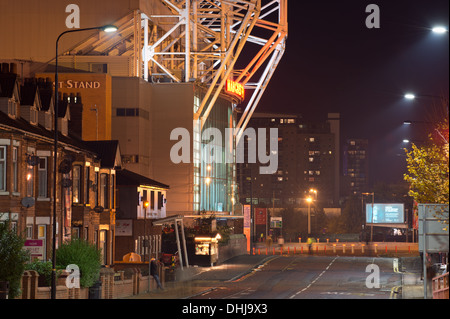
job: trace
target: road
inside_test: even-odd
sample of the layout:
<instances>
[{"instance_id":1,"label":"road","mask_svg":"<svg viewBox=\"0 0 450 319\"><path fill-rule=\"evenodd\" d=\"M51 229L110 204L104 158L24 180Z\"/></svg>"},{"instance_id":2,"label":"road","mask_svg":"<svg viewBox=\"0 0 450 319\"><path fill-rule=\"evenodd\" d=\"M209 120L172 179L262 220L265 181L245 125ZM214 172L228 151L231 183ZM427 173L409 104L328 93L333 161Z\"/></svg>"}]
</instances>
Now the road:
<instances>
[{"instance_id":1,"label":"road","mask_svg":"<svg viewBox=\"0 0 450 319\"><path fill-rule=\"evenodd\" d=\"M302 255L300 256L274 256L242 277L227 281L208 282L208 288L190 299L387 299L395 297L395 289L401 285L401 275L393 270L393 258L336 256L316 256Z\"/></svg>"}]
</instances>

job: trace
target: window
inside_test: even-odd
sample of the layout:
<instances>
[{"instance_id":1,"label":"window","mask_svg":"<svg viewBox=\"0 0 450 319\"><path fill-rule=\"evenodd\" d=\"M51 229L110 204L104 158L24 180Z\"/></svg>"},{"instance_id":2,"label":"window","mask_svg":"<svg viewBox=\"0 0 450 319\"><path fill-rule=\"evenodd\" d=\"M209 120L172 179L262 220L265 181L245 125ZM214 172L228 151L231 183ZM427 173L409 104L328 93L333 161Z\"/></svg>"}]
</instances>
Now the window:
<instances>
[{"instance_id":1,"label":"window","mask_svg":"<svg viewBox=\"0 0 450 319\"><path fill-rule=\"evenodd\" d=\"M77 165L73 166L73 176L72 178L73 182L73 186L72 191L73 189L72 198L73 203L80 203L80 190L81 182L80 178L81 172L81 167L80 165Z\"/></svg>"},{"instance_id":2,"label":"window","mask_svg":"<svg viewBox=\"0 0 450 319\"><path fill-rule=\"evenodd\" d=\"M13 147L13 155L12 159L13 165L13 179L12 177L13 183L13 192L18 192L18 149L17 147Z\"/></svg>"},{"instance_id":3,"label":"window","mask_svg":"<svg viewBox=\"0 0 450 319\"><path fill-rule=\"evenodd\" d=\"M38 172L39 186L38 193L38 197L42 198L46 198L48 197L47 192L47 182L48 184L47 175L47 157L40 157L39 159Z\"/></svg>"},{"instance_id":4,"label":"window","mask_svg":"<svg viewBox=\"0 0 450 319\"><path fill-rule=\"evenodd\" d=\"M158 209L161 210L163 206L163 196L162 192L158 192Z\"/></svg>"},{"instance_id":5,"label":"window","mask_svg":"<svg viewBox=\"0 0 450 319\"><path fill-rule=\"evenodd\" d=\"M110 196L111 200L111 208L114 209L115 207L115 175L111 175L111 186L110 188L111 192Z\"/></svg>"},{"instance_id":6,"label":"window","mask_svg":"<svg viewBox=\"0 0 450 319\"><path fill-rule=\"evenodd\" d=\"M125 116L125 108L117 108L116 111L116 116Z\"/></svg>"},{"instance_id":7,"label":"window","mask_svg":"<svg viewBox=\"0 0 450 319\"><path fill-rule=\"evenodd\" d=\"M155 205L154 194L156 192L152 191L151 190L150 197L150 207L153 211L155 209Z\"/></svg>"},{"instance_id":8,"label":"window","mask_svg":"<svg viewBox=\"0 0 450 319\"><path fill-rule=\"evenodd\" d=\"M17 103L15 101L9 100L8 103L8 113L11 117L15 118L17 115Z\"/></svg>"},{"instance_id":9,"label":"window","mask_svg":"<svg viewBox=\"0 0 450 319\"><path fill-rule=\"evenodd\" d=\"M33 225L27 225L26 228L26 238L28 239L32 239L33 237Z\"/></svg>"},{"instance_id":10,"label":"window","mask_svg":"<svg viewBox=\"0 0 450 319\"><path fill-rule=\"evenodd\" d=\"M105 208L109 208L108 201L108 181L107 174L101 174L100 177L100 206L104 207Z\"/></svg>"},{"instance_id":11,"label":"window","mask_svg":"<svg viewBox=\"0 0 450 319\"><path fill-rule=\"evenodd\" d=\"M0 191L6 191L6 146L0 146Z\"/></svg>"},{"instance_id":12,"label":"window","mask_svg":"<svg viewBox=\"0 0 450 319\"><path fill-rule=\"evenodd\" d=\"M90 186L89 183L90 185L89 175L90 177L90 168L88 165L85 169L84 187L84 198L85 204L89 204L90 198L90 194L89 190Z\"/></svg>"},{"instance_id":13,"label":"window","mask_svg":"<svg viewBox=\"0 0 450 319\"><path fill-rule=\"evenodd\" d=\"M95 172L94 183L94 207L97 206L98 206L98 187L99 177L98 172Z\"/></svg>"},{"instance_id":14,"label":"window","mask_svg":"<svg viewBox=\"0 0 450 319\"><path fill-rule=\"evenodd\" d=\"M28 198L29 197L33 197L34 195L34 171L33 166L29 165L27 167L26 183L27 193Z\"/></svg>"}]
</instances>

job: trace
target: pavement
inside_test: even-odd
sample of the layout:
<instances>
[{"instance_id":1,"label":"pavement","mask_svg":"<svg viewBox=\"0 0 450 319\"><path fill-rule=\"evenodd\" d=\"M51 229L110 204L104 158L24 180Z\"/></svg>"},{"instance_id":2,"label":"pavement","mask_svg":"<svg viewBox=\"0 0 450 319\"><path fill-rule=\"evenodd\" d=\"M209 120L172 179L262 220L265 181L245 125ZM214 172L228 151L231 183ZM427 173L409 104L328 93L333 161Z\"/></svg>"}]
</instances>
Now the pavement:
<instances>
[{"instance_id":1,"label":"pavement","mask_svg":"<svg viewBox=\"0 0 450 319\"><path fill-rule=\"evenodd\" d=\"M423 266L421 258L418 255L413 257L403 257L399 258L399 263L400 263L398 272L402 274L401 299L424 299L424 283L422 277ZM427 299L432 299L431 283L427 289Z\"/></svg>"}]
</instances>

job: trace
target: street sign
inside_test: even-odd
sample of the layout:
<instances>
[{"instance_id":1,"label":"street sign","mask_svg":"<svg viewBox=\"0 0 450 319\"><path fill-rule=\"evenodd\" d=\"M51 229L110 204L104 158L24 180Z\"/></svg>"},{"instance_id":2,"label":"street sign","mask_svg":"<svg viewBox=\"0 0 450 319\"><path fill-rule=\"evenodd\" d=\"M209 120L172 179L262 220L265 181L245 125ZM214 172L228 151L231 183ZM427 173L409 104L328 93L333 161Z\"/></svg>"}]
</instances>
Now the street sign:
<instances>
[{"instance_id":1,"label":"street sign","mask_svg":"<svg viewBox=\"0 0 450 319\"><path fill-rule=\"evenodd\" d=\"M449 216L449 206L444 204L418 204L419 218L419 251L424 252L424 244L426 253L430 253L449 252L449 232L448 228Z\"/></svg>"},{"instance_id":2,"label":"street sign","mask_svg":"<svg viewBox=\"0 0 450 319\"><path fill-rule=\"evenodd\" d=\"M35 259L43 260L43 240L26 240L24 244L24 245L23 249L27 250L30 254L30 261L32 261Z\"/></svg>"},{"instance_id":3,"label":"street sign","mask_svg":"<svg viewBox=\"0 0 450 319\"><path fill-rule=\"evenodd\" d=\"M270 222L270 227L273 228L282 228L282 217L271 217Z\"/></svg>"}]
</instances>

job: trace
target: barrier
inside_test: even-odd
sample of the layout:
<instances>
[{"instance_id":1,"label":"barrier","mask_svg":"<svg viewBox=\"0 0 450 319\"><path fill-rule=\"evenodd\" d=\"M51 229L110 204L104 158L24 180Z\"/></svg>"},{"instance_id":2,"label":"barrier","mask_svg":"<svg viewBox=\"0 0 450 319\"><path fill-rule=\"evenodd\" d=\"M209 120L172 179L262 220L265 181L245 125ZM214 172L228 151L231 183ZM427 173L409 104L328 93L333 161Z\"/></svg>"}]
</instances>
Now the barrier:
<instances>
[{"instance_id":1,"label":"barrier","mask_svg":"<svg viewBox=\"0 0 450 319\"><path fill-rule=\"evenodd\" d=\"M449 274L447 271L447 273L436 277L432 279L433 300L434 299L449 299Z\"/></svg>"}]
</instances>

